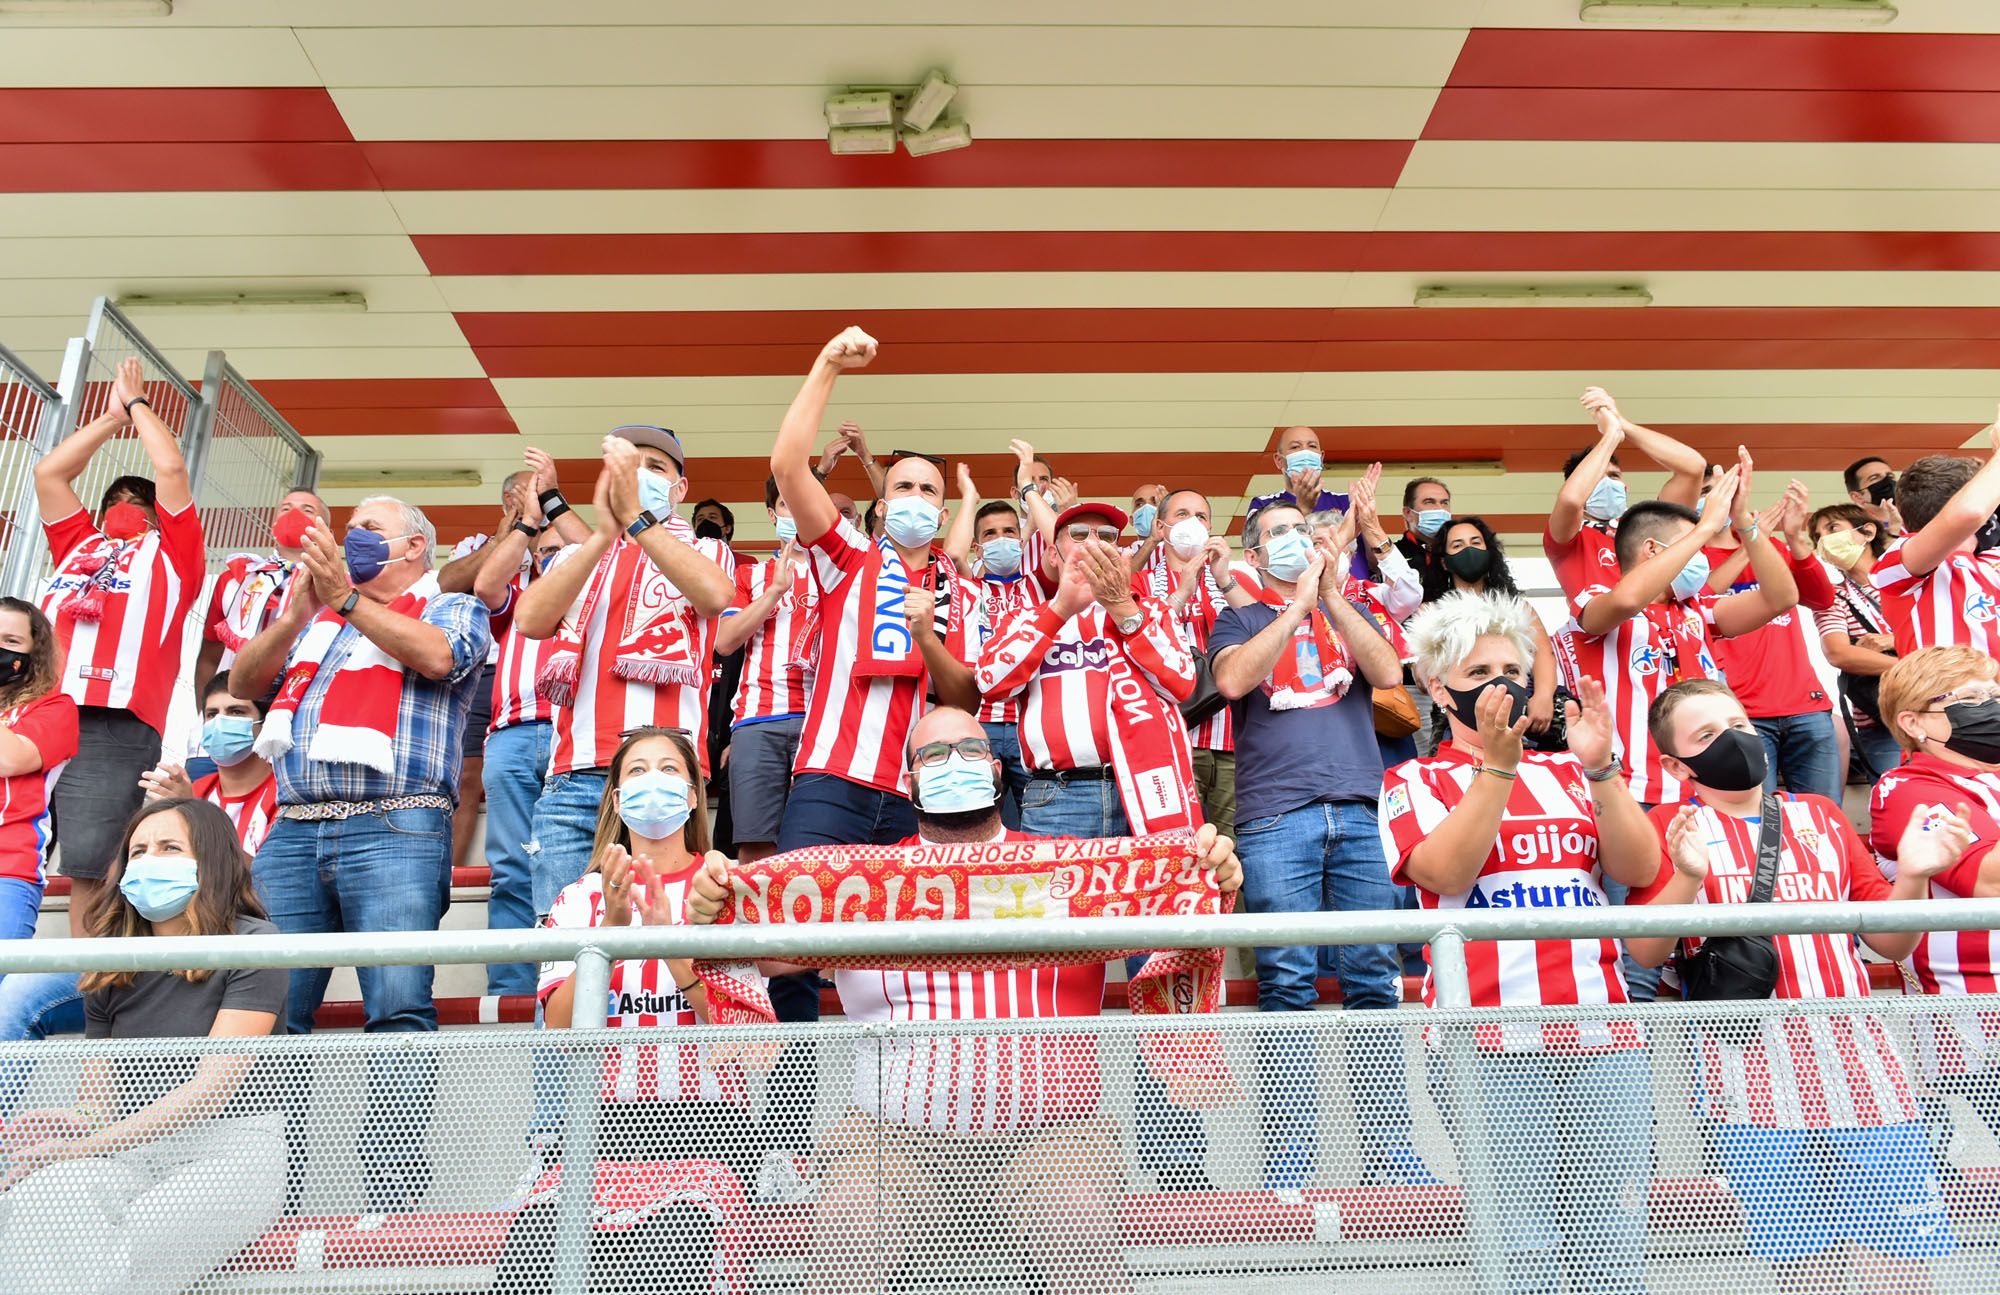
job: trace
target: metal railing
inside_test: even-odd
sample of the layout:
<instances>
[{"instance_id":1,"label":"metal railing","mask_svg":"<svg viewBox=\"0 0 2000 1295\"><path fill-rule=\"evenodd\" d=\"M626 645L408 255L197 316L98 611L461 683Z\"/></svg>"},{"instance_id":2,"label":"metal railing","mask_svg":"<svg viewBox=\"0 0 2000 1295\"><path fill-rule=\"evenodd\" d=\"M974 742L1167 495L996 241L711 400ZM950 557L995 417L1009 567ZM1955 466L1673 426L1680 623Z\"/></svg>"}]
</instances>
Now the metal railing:
<instances>
[{"instance_id":1,"label":"metal railing","mask_svg":"<svg viewBox=\"0 0 2000 1295\"><path fill-rule=\"evenodd\" d=\"M83 336L70 339L54 388L35 378L36 394L47 407L31 437L25 428L19 434L25 454L13 448L17 433L1 409L0 505L9 521L0 592L29 599L48 573L49 556L41 544L12 542L15 537L32 535L42 521L32 478L32 464L69 434L108 411L117 368L126 357L139 357L146 374L145 390L154 411L174 433L186 459L197 505L203 517L210 570L237 551L268 547L268 521L286 490L316 485L320 457L218 351L210 352L202 386L183 376L107 296L94 300ZM112 480L127 473L151 478L153 470L134 431L120 431L93 459L74 485L79 498L92 507ZM14 357L6 355L0 369L10 367Z\"/></svg>"},{"instance_id":2,"label":"metal railing","mask_svg":"<svg viewBox=\"0 0 2000 1295\"><path fill-rule=\"evenodd\" d=\"M1277 1291L1594 1289L1767 1290L1783 1254L1795 1289L1831 1213L1804 1199L1788 1222L1758 1190L1756 1147L1731 1136L1716 1051L1783 1036L1864 1041L1857 1082L1903 1114L1883 1124L1888 1168L1929 1194L1891 1203L1931 1231L1895 1243L1935 1290L1977 1292L2000 1287L2000 1069L1975 1091L1917 1070L1907 1037L1978 1003L1925 997L1525 1009L1469 1009L1464 944L1477 940L1985 929L2000 924L2000 900L843 925L834 927L644 928L0 943L0 972L573 961L574 1030L0 1045L0 1077L34 1067L19 1107L61 1103L94 1060L148 1093L193 1071L193 1057L252 1057L256 1097L173 1155L227 1167L210 1197L187 1185L178 1225L219 1245L210 1290L293 1291L678 1289L674 1255L713 1253L715 1289L1189 1291L1236 1279ZM1407 942L1430 942L1439 1009L605 1031L614 958L773 959ZM47 1249L18 1285L80 1259L52 1184L25 1204L0 1196L0 1266L10 1224ZM1207 1047L1219 1054L1231 1086L1200 1110L1164 1100L1159 1060ZM1628 1049L1493 1048L1493 1031L1600 1031L1617 1021L1642 1031ZM596 1193L517 1191L552 1144L564 1165L594 1165ZM644 1192L648 1162L718 1166L723 1186L679 1183L672 1210ZM705 1102L635 1101L618 1084L708 1084ZM378 1201L380 1175L422 1160L416 1195ZM811 1149L805 1185L772 1171ZM288 1164L292 1219L268 1187ZM95 1168L78 1190L108 1191Z\"/></svg>"},{"instance_id":3,"label":"metal railing","mask_svg":"<svg viewBox=\"0 0 2000 1295\"><path fill-rule=\"evenodd\" d=\"M32 468L41 446L48 442L62 401L58 392L9 349L0 346L0 509L0 553L10 567L17 559L17 551L35 547L32 543L19 543L34 525L34 517L20 514L20 500L33 500Z\"/></svg>"}]
</instances>

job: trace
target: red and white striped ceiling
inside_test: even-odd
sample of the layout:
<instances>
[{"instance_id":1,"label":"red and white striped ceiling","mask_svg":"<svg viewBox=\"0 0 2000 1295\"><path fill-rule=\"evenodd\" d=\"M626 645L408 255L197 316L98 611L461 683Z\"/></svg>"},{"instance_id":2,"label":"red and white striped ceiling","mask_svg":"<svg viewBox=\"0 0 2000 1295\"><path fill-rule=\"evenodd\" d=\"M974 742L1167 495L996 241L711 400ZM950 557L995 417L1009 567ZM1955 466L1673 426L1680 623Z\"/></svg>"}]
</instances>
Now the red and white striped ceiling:
<instances>
[{"instance_id":1,"label":"red and white striped ceiling","mask_svg":"<svg viewBox=\"0 0 2000 1295\"><path fill-rule=\"evenodd\" d=\"M1269 482L1275 428L1319 426L1331 461L1453 462L1458 506L1537 530L1563 454L1589 440L1574 397L1600 382L1635 416L1719 453L1742 439L1831 499L1839 466L1867 451L1902 459L1963 444L2000 397L2000 7L1983 0L1906 0L1889 28L1833 31L1678 30L1579 23L1576 0L1240 0L1220 12L1206 0L1115 7L1023 0L996 10L897 0L750 5L754 21L717 24L713 5L623 0L412 5L396 0L177 0L166 19L0 19L0 337L49 375L96 294L340 289L366 294L359 314L146 313L138 322L190 374L218 346L341 468L480 469L484 485L409 490L452 536L482 524L524 442L553 451L582 495L601 431L624 420L665 421L687 436L694 490L738 504L740 540L769 536L760 493L772 427L820 341L852 322L883 340L878 365L843 382L835 416L858 417L878 452L902 445L967 457L989 491L1004 486L1007 439L1027 435L1090 493L1123 496L1140 477L1205 486L1225 515ZM835 87L909 82L934 65L957 80L974 147L928 158L830 156L819 107ZM1656 303L1644 309L1416 310L1418 286L1488 282L1644 283Z\"/></svg>"}]
</instances>

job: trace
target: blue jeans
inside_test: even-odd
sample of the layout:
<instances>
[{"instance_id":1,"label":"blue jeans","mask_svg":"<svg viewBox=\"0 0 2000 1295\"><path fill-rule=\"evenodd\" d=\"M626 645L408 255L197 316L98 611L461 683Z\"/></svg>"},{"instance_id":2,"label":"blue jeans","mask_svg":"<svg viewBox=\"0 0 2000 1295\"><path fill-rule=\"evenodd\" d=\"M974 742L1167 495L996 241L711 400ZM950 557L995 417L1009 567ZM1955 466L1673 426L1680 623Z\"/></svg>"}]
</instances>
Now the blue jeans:
<instances>
[{"instance_id":1,"label":"blue jeans","mask_svg":"<svg viewBox=\"0 0 2000 1295\"><path fill-rule=\"evenodd\" d=\"M780 852L815 845L892 844L917 833L916 813L907 797L825 773L807 773L794 778L776 845Z\"/></svg>"},{"instance_id":2,"label":"blue jeans","mask_svg":"<svg viewBox=\"0 0 2000 1295\"><path fill-rule=\"evenodd\" d=\"M1115 778L1065 781L1046 777L1031 777L1022 792L1021 830L1032 836L1085 838L1129 836L1131 829ZM1151 1170L1164 1188L1204 1162L1207 1149L1205 1128L1198 1113L1171 1105L1159 1078L1143 1062L1135 1068L1134 1117L1141 1167ZM1136 973L1146 960L1143 954L1127 960L1127 976Z\"/></svg>"},{"instance_id":3,"label":"blue jeans","mask_svg":"<svg viewBox=\"0 0 2000 1295\"><path fill-rule=\"evenodd\" d=\"M1777 791L1781 779L1786 789L1794 794L1817 794L1840 804L1845 781L1844 770L1839 767L1832 713L1824 711L1787 716L1751 719L1764 744L1767 761L1766 791Z\"/></svg>"},{"instance_id":4,"label":"blue jeans","mask_svg":"<svg viewBox=\"0 0 2000 1295\"><path fill-rule=\"evenodd\" d=\"M1001 762L1003 774L1001 813L1003 824L1011 830L1019 830L1021 819L1020 798L1029 778L1021 759L1017 724L988 722L981 724L995 758Z\"/></svg>"},{"instance_id":5,"label":"blue jeans","mask_svg":"<svg viewBox=\"0 0 2000 1295\"><path fill-rule=\"evenodd\" d=\"M280 818L252 862L253 881L275 924L285 933L435 930L449 901L451 810L413 807L315 823ZM431 1052L381 1053L368 1057L368 1112L359 1150L369 1210L393 1210L414 1203L428 1187L431 1170L425 1144L436 1087L437 1057ZM432 966L357 968L368 1033L435 1031ZM287 1029L294 1034L309 1033L332 972L327 968L293 970L287 1006ZM305 1112L296 1102L287 1113L297 1183L303 1175Z\"/></svg>"},{"instance_id":6,"label":"blue jeans","mask_svg":"<svg viewBox=\"0 0 2000 1295\"><path fill-rule=\"evenodd\" d=\"M532 838L528 850L531 859L533 904L537 918L547 915L557 897L588 870L598 817L609 779L605 770L577 770L548 777L532 812Z\"/></svg>"},{"instance_id":7,"label":"blue jeans","mask_svg":"<svg viewBox=\"0 0 2000 1295\"><path fill-rule=\"evenodd\" d=\"M533 840L533 812L542 791L552 743L552 722L538 721L511 725L491 733L486 742L482 775L487 814L485 853L491 874L491 890L487 906L488 929L524 929L536 924L529 843ZM535 991L537 970L533 964L488 964L487 993L493 995L532 995Z\"/></svg>"},{"instance_id":8,"label":"blue jeans","mask_svg":"<svg viewBox=\"0 0 2000 1295\"><path fill-rule=\"evenodd\" d=\"M43 890L41 885L18 878L0 878L0 940L31 939L35 933Z\"/></svg>"},{"instance_id":9,"label":"blue jeans","mask_svg":"<svg viewBox=\"0 0 2000 1295\"><path fill-rule=\"evenodd\" d=\"M14 974L0 978L0 1043L40 1040L54 1034L81 1033L85 1026L84 996L79 987L80 977L73 973ZM0 1121L11 1115L33 1072L30 1063L14 1062L0 1066Z\"/></svg>"},{"instance_id":10,"label":"blue jeans","mask_svg":"<svg viewBox=\"0 0 2000 1295\"><path fill-rule=\"evenodd\" d=\"M1646 1207L1651 1175L1652 1100L1650 1066L1645 1049L1594 1055L1478 1052L1474 1062L1485 1109L1485 1154L1489 1156L1509 1292L1553 1292L1568 1289L1613 1295L1637 1295L1644 1290ZM1462 1158L1467 1141L1441 1064L1431 1066L1432 1089Z\"/></svg>"},{"instance_id":11,"label":"blue jeans","mask_svg":"<svg viewBox=\"0 0 2000 1295\"><path fill-rule=\"evenodd\" d=\"M1871 770L1870 786L1884 774L1901 763L1904 751L1885 727L1877 726L1853 729L1854 746L1860 751Z\"/></svg>"},{"instance_id":12,"label":"blue jeans","mask_svg":"<svg viewBox=\"0 0 2000 1295\"><path fill-rule=\"evenodd\" d=\"M1317 802L1282 813L1238 820L1237 846L1245 876L1243 896L1251 913L1395 910L1398 890L1390 881L1373 806L1362 802ZM1264 1078L1263 1120L1268 1188L1297 1188L1310 1179L1317 1156L1318 1134L1315 1039L1304 1032L1273 1031L1258 1040ZM1372 1056L1360 1057L1350 1047L1348 1063L1365 1169L1374 1176L1389 1168L1389 1155L1408 1148L1410 1119L1404 1087L1401 1038L1396 1034L1370 1032ZM1400 957L1395 945L1340 945L1333 959L1346 1007L1359 1010L1394 1009L1400 1005ZM1306 1012L1315 1008L1318 950L1310 945L1256 950L1260 1012Z\"/></svg>"}]
</instances>

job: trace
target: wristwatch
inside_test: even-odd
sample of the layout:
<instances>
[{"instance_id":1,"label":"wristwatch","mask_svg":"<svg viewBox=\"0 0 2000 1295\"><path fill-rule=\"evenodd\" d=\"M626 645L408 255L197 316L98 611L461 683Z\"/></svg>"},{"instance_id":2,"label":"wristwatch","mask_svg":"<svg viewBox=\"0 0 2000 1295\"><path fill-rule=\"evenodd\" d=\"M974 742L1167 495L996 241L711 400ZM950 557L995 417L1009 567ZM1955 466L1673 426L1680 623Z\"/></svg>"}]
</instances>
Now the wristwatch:
<instances>
[{"instance_id":1,"label":"wristwatch","mask_svg":"<svg viewBox=\"0 0 2000 1295\"><path fill-rule=\"evenodd\" d=\"M1129 635L1136 631L1143 622L1143 615L1136 611L1128 616L1117 618L1116 623L1117 627L1121 633Z\"/></svg>"},{"instance_id":2,"label":"wristwatch","mask_svg":"<svg viewBox=\"0 0 2000 1295\"><path fill-rule=\"evenodd\" d=\"M651 512L642 512L626 529L625 534L636 539L640 534L658 523L658 519Z\"/></svg>"},{"instance_id":3,"label":"wristwatch","mask_svg":"<svg viewBox=\"0 0 2000 1295\"><path fill-rule=\"evenodd\" d=\"M335 609L337 615L344 619L348 618L357 605L361 597L358 588L354 588L343 602Z\"/></svg>"}]
</instances>

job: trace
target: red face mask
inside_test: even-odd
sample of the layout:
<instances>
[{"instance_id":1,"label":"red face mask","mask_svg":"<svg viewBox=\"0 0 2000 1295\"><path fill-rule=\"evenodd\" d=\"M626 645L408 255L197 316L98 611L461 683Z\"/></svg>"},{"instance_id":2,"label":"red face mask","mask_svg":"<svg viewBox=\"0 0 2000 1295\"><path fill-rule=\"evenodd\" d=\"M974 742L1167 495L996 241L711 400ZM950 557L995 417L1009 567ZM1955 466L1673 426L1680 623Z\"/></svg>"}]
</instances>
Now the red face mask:
<instances>
[{"instance_id":1,"label":"red face mask","mask_svg":"<svg viewBox=\"0 0 2000 1295\"><path fill-rule=\"evenodd\" d=\"M101 529L106 536L115 540L131 539L143 535L151 525L146 513L142 508L129 502L122 501L111 505L104 512Z\"/></svg>"},{"instance_id":2,"label":"red face mask","mask_svg":"<svg viewBox=\"0 0 2000 1295\"><path fill-rule=\"evenodd\" d=\"M302 547L304 537L315 519L298 509L287 509L278 514L272 526L272 536L280 548L296 549Z\"/></svg>"}]
</instances>

